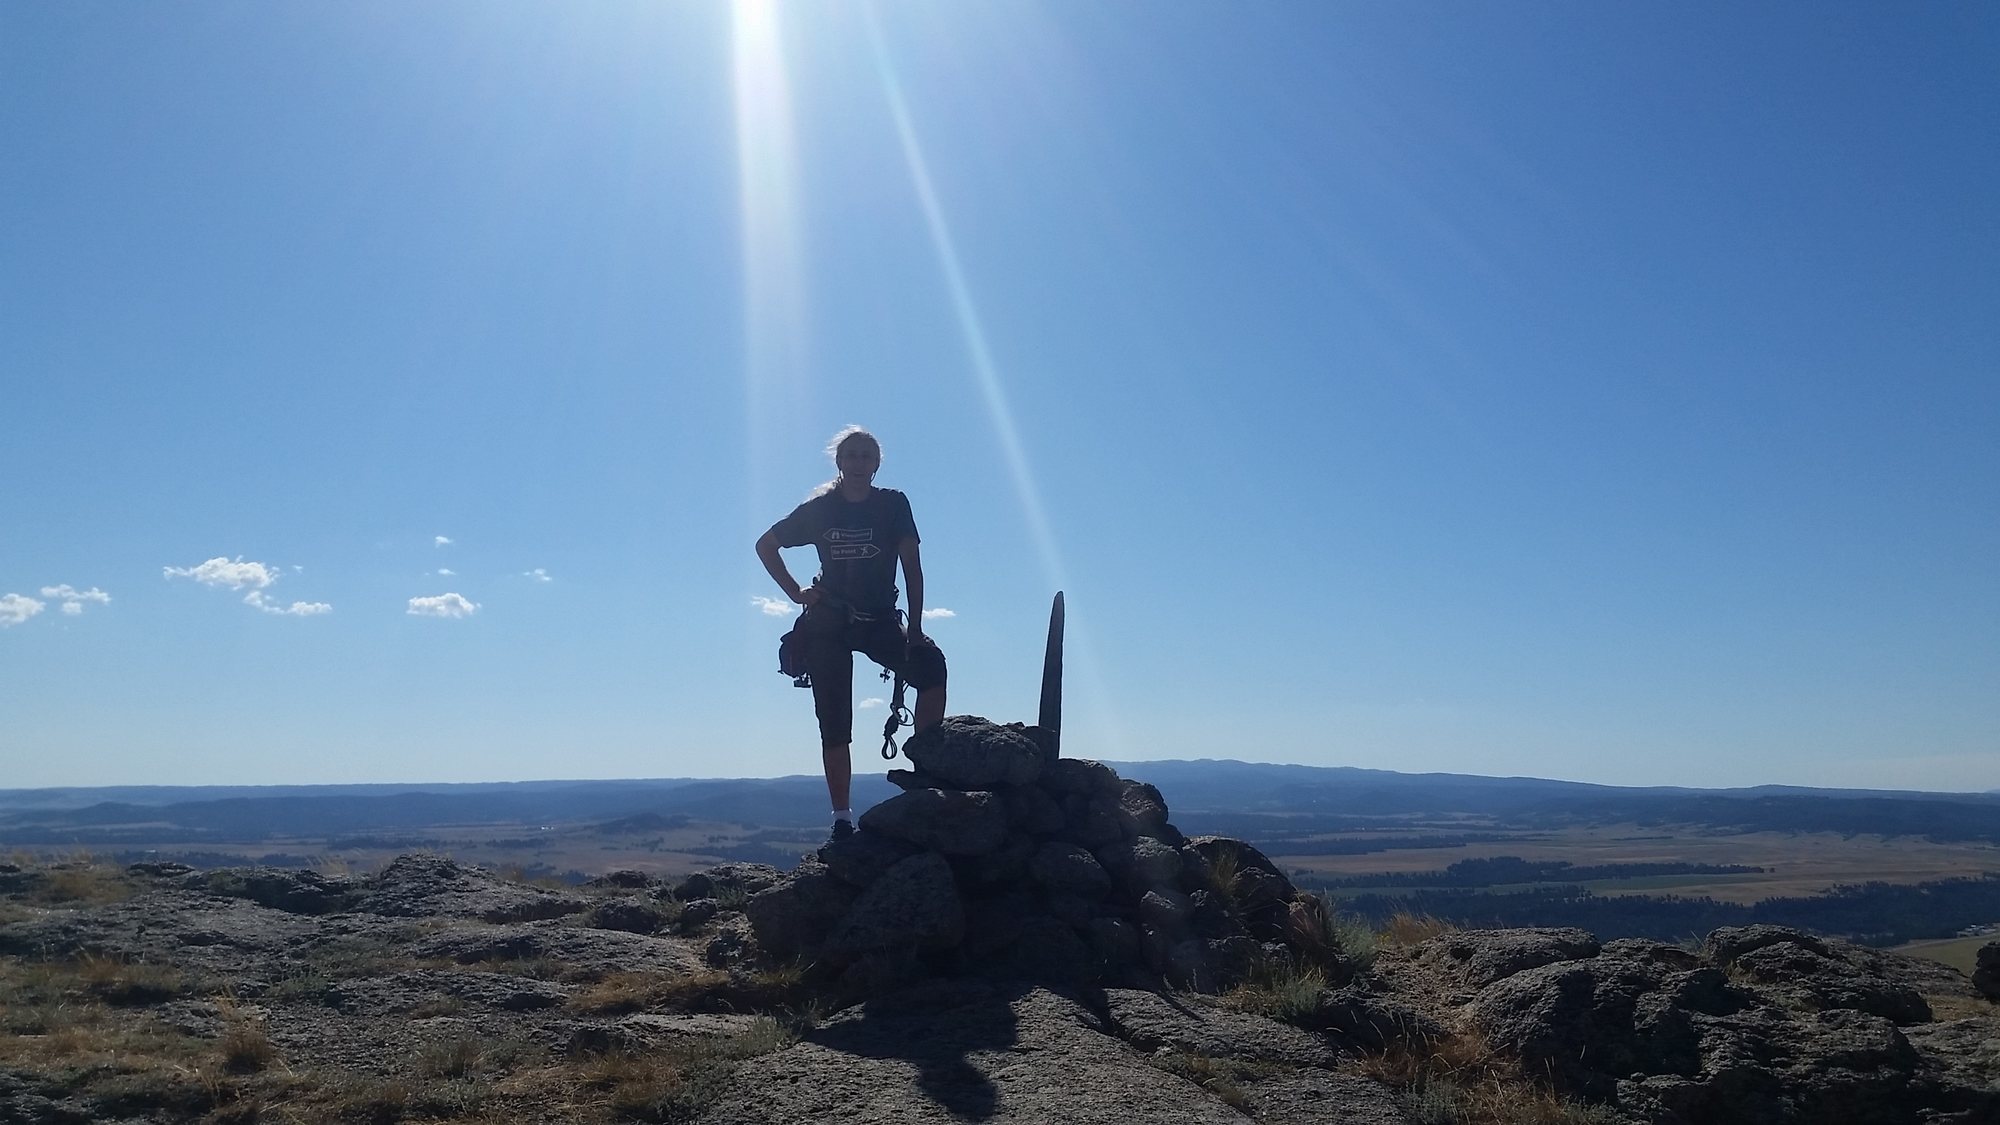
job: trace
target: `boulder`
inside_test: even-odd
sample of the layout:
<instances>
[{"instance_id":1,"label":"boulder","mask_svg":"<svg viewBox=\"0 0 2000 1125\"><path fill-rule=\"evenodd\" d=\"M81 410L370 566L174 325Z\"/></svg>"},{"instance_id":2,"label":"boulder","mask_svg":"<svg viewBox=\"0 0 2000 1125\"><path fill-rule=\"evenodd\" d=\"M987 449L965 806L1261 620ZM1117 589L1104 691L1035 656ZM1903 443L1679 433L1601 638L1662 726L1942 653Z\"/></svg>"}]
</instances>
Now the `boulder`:
<instances>
[{"instance_id":1,"label":"boulder","mask_svg":"<svg viewBox=\"0 0 2000 1125\"><path fill-rule=\"evenodd\" d=\"M267 868L246 869L225 869L208 872L202 879L206 889L213 894L242 898L287 913L315 916L329 914L348 909L361 897L355 881L342 877L330 877L311 870L286 870Z\"/></svg>"},{"instance_id":2,"label":"boulder","mask_svg":"<svg viewBox=\"0 0 2000 1125\"><path fill-rule=\"evenodd\" d=\"M1049 765L1043 774L1041 784L1054 794L1089 796L1094 795L1111 795L1116 793L1121 779L1115 771L1099 762L1081 758L1060 758Z\"/></svg>"},{"instance_id":3,"label":"boulder","mask_svg":"<svg viewBox=\"0 0 2000 1125\"><path fill-rule=\"evenodd\" d=\"M1079 846L1052 840L1040 846L1029 861L1029 872L1035 881L1052 895L1072 895L1087 899L1100 899L1111 892L1113 882L1097 858Z\"/></svg>"},{"instance_id":4,"label":"boulder","mask_svg":"<svg viewBox=\"0 0 2000 1125\"><path fill-rule=\"evenodd\" d=\"M1150 784L1134 780L1123 780L1116 798L1114 814L1122 833L1127 836L1161 836L1168 827L1168 808L1157 788Z\"/></svg>"},{"instance_id":5,"label":"boulder","mask_svg":"<svg viewBox=\"0 0 2000 1125\"><path fill-rule=\"evenodd\" d=\"M1592 934L1579 929L1525 928L1521 929L1456 931L1430 939L1417 946L1414 959L1437 968L1471 989L1479 989L1517 973L1551 964L1596 956L1602 946Z\"/></svg>"},{"instance_id":6,"label":"boulder","mask_svg":"<svg viewBox=\"0 0 2000 1125\"><path fill-rule=\"evenodd\" d=\"M2000 1001L2000 941L1993 941L1985 944L1977 951L1975 969L1971 982L1980 994L1991 1000Z\"/></svg>"},{"instance_id":7,"label":"boulder","mask_svg":"<svg viewBox=\"0 0 2000 1125\"><path fill-rule=\"evenodd\" d=\"M650 935L662 928L666 922L665 912L655 904L629 899L611 899L599 903L586 917L587 924L594 927Z\"/></svg>"},{"instance_id":8,"label":"boulder","mask_svg":"<svg viewBox=\"0 0 2000 1125\"><path fill-rule=\"evenodd\" d=\"M1745 954L1780 943L1796 945L1822 956L1829 954L1828 946L1822 940L1792 928L1766 924L1757 924L1743 927L1726 927L1713 930L1704 941L1704 953L1714 964L1727 968Z\"/></svg>"},{"instance_id":9,"label":"boulder","mask_svg":"<svg viewBox=\"0 0 2000 1125\"><path fill-rule=\"evenodd\" d=\"M896 865L917 852L914 845L875 831L858 831L844 838L832 841L820 848L817 854L820 861L835 878L858 888L866 888Z\"/></svg>"},{"instance_id":10,"label":"boulder","mask_svg":"<svg viewBox=\"0 0 2000 1125\"><path fill-rule=\"evenodd\" d=\"M1854 965L1831 954L1823 942L1786 940L1760 946L1734 956L1731 970L1793 1007L1811 1010L1853 1009L1882 1017L1899 1024L1925 1023L1931 1020L1930 1006L1914 989L1874 975L1857 973Z\"/></svg>"},{"instance_id":11,"label":"boulder","mask_svg":"<svg viewBox=\"0 0 2000 1125\"><path fill-rule=\"evenodd\" d=\"M724 895L734 898L748 897L777 885L786 875L775 868L765 864L747 863L724 863L705 871L692 874L675 886L671 896L678 900L716 899Z\"/></svg>"},{"instance_id":12,"label":"boulder","mask_svg":"<svg viewBox=\"0 0 2000 1125\"><path fill-rule=\"evenodd\" d=\"M939 789L911 789L864 812L860 820L861 831L881 834L951 856L979 856L997 851L1007 838L1007 815L1004 803L991 792L967 792Z\"/></svg>"},{"instance_id":13,"label":"boulder","mask_svg":"<svg viewBox=\"0 0 2000 1125\"><path fill-rule=\"evenodd\" d=\"M975 716L951 716L927 730L912 736L903 746L903 753L919 773L935 779L943 787L974 791L1031 784L1041 774L1046 753L1017 726L1003 726Z\"/></svg>"},{"instance_id":14,"label":"boulder","mask_svg":"<svg viewBox=\"0 0 2000 1125\"><path fill-rule=\"evenodd\" d=\"M781 958L793 958L813 947L843 919L860 894L853 886L838 879L814 857L808 857L791 876L751 896L744 908L759 946Z\"/></svg>"},{"instance_id":15,"label":"boulder","mask_svg":"<svg viewBox=\"0 0 2000 1125\"><path fill-rule=\"evenodd\" d=\"M821 948L825 955L850 956L902 948L941 949L957 945L964 936L965 915L948 862L936 852L921 852L898 862L869 885L829 935Z\"/></svg>"},{"instance_id":16,"label":"boulder","mask_svg":"<svg viewBox=\"0 0 2000 1125\"><path fill-rule=\"evenodd\" d=\"M1053 836L1063 831L1067 824L1067 818L1060 802L1039 786L1012 787L1001 794L1006 804L1010 828L1017 833L1040 837Z\"/></svg>"},{"instance_id":17,"label":"boulder","mask_svg":"<svg viewBox=\"0 0 2000 1125\"><path fill-rule=\"evenodd\" d=\"M1594 957L1553 961L1505 973L1477 994L1467 1014L1492 1043L1518 1055L1530 1073L1551 1075L1565 1087L1601 1099L1614 1094L1616 1078L1667 1069L1693 1069L1692 1059L1676 1059L1669 1068L1651 1066L1635 1018L1640 998L1660 985L1659 977L1634 961Z\"/></svg>"},{"instance_id":18,"label":"boulder","mask_svg":"<svg viewBox=\"0 0 2000 1125\"><path fill-rule=\"evenodd\" d=\"M1143 836L1128 840L1122 840L1099 847L1094 854L1104 869L1118 887L1134 899L1155 888L1173 888L1178 886L1182 865L1179 853L1160 840Z\"/></svg>"}]
</instances>

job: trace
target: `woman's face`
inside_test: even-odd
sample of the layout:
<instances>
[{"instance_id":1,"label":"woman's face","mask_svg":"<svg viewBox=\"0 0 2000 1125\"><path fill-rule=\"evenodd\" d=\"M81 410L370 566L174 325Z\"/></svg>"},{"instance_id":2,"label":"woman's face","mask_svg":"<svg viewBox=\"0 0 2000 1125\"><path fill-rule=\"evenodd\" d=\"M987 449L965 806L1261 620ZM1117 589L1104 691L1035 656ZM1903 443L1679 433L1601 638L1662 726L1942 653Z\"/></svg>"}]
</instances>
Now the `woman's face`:
<instances>
[{"instance_id":1,"label":"woman's face","mask_svg":"<svg viewBox=\"0 0 2000 1125\"><path fill-rule=\"evenodd\" d=\"M846 442L837 451L835 461L838 471L844 479L860 482L870 481L880 465L881 459L879 448L871 443L859 440Z\"/></svg>"}]
</instances>

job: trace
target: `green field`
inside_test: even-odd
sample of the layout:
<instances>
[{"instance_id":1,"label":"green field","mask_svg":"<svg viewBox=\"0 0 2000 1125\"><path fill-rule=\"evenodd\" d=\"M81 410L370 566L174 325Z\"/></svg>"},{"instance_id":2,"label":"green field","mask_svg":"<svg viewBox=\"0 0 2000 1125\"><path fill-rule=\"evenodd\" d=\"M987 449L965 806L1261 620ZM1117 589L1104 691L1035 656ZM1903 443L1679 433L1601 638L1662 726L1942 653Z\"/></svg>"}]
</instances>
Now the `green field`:
<instances>
[{"instance_id":1,"label":"green field","mask_svg":"<svg viewBox=\"0 0 2000 1125\"><path fill-rule=\"evenodd\" d=\"M2000 940L2000 934L1988 934L1982 936L1910 943L1896 948L1895 952L1918 956L1941 962L1969 975L1974 971L1977 952L1983 945Z\"/></svg>"}]
</instances>

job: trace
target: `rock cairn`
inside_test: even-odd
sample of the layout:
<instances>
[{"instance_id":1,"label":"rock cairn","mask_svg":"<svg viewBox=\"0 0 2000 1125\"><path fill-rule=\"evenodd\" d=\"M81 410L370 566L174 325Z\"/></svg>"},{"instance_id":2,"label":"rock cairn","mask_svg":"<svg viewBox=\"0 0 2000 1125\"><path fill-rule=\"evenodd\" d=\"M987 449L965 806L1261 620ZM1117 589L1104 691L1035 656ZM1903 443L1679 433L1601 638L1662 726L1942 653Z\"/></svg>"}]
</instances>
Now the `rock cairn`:
<instances>
[{"instance_id":1,"label":"rock cairn","mask_svg":"<svg viewBox=\"0 0 2000 1125\"><path fill-rule=\"evenodd\" d=\"M750 896L744 909L757 946L768 959L807 961L860 991L874 992L929 975L1028 979L1057 984L1170 985L1204 992L1227 988L1276 958L1327 960L1332 952L1292 921L1300 895L1280 870L1248 843L1216 837L1186 838L1170 823L1167 805L1153 785L1124 778L1100 762L1056 756L1053 740L1039 727L954 716L909 740L903 751L914 768L887 775L904 792L863 813L856 833L806 857L795 871Z\"/></svg>"}]
</instances>

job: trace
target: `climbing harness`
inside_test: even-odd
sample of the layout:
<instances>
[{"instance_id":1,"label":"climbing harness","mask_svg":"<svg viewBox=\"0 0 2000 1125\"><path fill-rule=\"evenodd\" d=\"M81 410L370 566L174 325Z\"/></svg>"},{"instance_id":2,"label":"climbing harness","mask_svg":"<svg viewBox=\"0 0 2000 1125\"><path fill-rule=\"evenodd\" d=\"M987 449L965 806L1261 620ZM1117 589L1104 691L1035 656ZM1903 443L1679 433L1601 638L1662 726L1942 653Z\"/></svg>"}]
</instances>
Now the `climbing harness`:
<instances>
[{"instance_id":1,"label":"climbing harness","mask_svg":"<svg viewBox=\"0 0 2000 1125\"><path fill-rule=\"evenodd\" d=\"M879 615L861 612L842 600L824 593L818 603L801 616L800 623L780 639L780 672L791 678L797 688L811 688L811 680L805 661L808 618L816 621L835 620L834 629L873 622ZM899 752L896 736L901 727L913 724L913 715L906 703L907 683L900 673L883 667L880 676L885 681L893 681L893 689L883 733L882 758L893 761ZM826 630L826 625L814 625L810 631L821 632ZM897 621L901 627L902 611L894 610ZM823 610L817 618L812 612L817 609Z\"/></svg>"}]
</instances>

